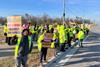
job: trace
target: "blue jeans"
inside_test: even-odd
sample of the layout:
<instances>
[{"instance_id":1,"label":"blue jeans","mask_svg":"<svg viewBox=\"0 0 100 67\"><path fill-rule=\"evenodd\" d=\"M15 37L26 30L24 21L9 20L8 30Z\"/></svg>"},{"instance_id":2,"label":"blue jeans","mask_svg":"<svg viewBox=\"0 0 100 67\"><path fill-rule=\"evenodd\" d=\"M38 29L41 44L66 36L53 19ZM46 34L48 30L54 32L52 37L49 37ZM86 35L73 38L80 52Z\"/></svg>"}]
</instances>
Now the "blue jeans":
<instances>
[{"instance_id":1,"label":"blue jeans","mask_svg":"<svg viewBox=\"0 0 100 67\"><path fill-rule=\"evenodd\" d=\"M80 47L84 46L82 45L83 39L79 39L81 40L78 40L78 43Z\"/></svg>"},{"instance_id":2,"label":"blue jeans","mask_svg":"<svg viewBox=\"0 0 100 67\"><path fill-rule=\"evenodd\" d=\"M28 60L27 56L19 56L21 57L17 57L17 61L16 65L17 67L21 67L21 63L23 66L23 67L27 67L27 58Z\"/></svg>"}]
</instances>

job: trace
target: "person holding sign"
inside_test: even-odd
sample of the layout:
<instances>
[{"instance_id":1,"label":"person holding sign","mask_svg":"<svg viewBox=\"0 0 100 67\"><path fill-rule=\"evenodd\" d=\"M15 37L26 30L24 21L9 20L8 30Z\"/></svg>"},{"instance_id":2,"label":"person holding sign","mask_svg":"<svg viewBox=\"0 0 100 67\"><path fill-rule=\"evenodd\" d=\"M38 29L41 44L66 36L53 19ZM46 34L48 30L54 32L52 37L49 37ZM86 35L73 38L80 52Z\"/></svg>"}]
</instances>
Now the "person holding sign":
<instances>
[{"instance_id":1,"label":"person holding sign","mask_svg":"<svg viewBox=\"0 0 100 67\"><path fill-rule=\"evenodd\" d=\"M47 52L48 48L53 48L54 46L53 45L55 44L52 44L53 40L53 32L52 34L53 30L52 28L50 31L48 27L47 29L43 31L41 35L39 36L38 41L38 48L40 52L40 66L43 67L43 58L45 63L46 62L47 64L46 55L47 57Z\"/></svg>"},{"instance_id":2,"label":"person holding sign","mask_svg":"<svg viewBox=\"0 0 100 67\"><path fill-rule=\"evenodd\" d=\"M45 62L46 62L47 49L47 47L43 47L42 43L44 39L44 35L45 33L44 32L39 36L38 41L38 47L40 54L40 66L43 67L43 61L42 63L43 57Z\"/></svg>"}]
</instances>

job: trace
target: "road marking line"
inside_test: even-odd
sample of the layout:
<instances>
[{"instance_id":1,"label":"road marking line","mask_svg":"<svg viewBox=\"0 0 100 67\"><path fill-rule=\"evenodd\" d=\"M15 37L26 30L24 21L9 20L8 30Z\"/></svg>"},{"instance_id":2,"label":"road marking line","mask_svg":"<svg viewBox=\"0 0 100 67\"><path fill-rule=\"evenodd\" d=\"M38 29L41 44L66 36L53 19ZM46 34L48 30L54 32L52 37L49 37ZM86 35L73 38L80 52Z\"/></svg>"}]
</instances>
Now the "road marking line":
<instances>
[{"instance_id":1,"label":"road marking line","mask_svg":"<svg viewBox=\"0 0 100 67\"><path fill-rule=\"evenodd\" d=\"M64 60L62 60L59 62L58 62L60 65L61 67L63 65L70 60L70 59L75 53L78 49L79 48L74 48L76 49L72 49L68 54L67 52L67 56L66 54L64 58L67 58L65 59L61 58Z\"/></svg>"},{"instance_id":2,"label":"road marking line","mask_svg":"<svg viewBox=\"0 0 100 67\"><path fill-rule=\"evenodd\" d=\"M0 50L0 52L13 52L15 50Z\"/></svg>"}]
</instances>

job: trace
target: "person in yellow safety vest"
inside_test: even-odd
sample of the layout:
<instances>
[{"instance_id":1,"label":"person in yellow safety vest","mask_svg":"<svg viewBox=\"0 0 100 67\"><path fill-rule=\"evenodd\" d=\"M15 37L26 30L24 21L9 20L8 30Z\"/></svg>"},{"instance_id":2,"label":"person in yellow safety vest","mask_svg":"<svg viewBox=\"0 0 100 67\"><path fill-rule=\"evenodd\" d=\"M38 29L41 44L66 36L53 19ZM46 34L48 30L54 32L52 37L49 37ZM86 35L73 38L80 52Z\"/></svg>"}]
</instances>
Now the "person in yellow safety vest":
<instances>
[{"instance_id":1,"label":"person in yellow safety vest","mask_svg":"<svg viewBox=\"0 0 100 67\"><path fill-rule=\"evenodd\" d=\"M53 25L49 25L49 29L50 31L53 27Z\"/></svg>"},{"instance_id":2,"label":"person in yellow safety vest","mask_svg":"<svg viewBox=\"0 0 100 67\"><path fill-rule=\"evenodd\" d=\"M58 24L56 29L58 30L58 33L60 29L60 25L59 26Z\"/></svg>"},{"instance_id":3,"label":"person in yellow safety vest","mask_svg":"<svg viewBox=\"0 0 100 67\"><path fill-rule=\"evenodd\" d=\"M59 34L57 29L56 28L54 29L53 38L55 49L54 56L56 56L59 51Z\"/></svg>"},{"instance_id":4,"label":"person in yellow safety vest","mask_svg":"<svg viewBox=\"0 0 100 67\"><path fill-rule=\"evenodd\" d=\"M84 31L87 36L89 32L89 29L87 28L83 28Z\"/></svg>"},{"instance_id":5,"label":"person in yellow safety vest","mask_svg":"<svg viewBox=\"0 0 100 67\"><path fill-rule=\"evenodd\" d=\"M43 47L42 45L42 41L43 42L46 31L42 32L42 33L39 37L37 43L38 41L38 49L40 53L40 66L43 67L43 60L44 58L44 62L48 63L47 62L46 57L47 56L47 52L48 48L47 47ZM51 47L52 48L54 48L54 42L52 42Z\"/></svg>"},{"instance_id":6,"label":"person in yellow safety vest","mask_svg":"<svg viewBox=\"0 0 100 67\"><path fill-rule=\"evenodd\" d=\"M71 28L70 27L69 31L71 39L73 38L74 34L73 33L73 29Z\"/></svg>"},{"instance_id":7,"label":"person in yellow safety vest","mask_svg":"<svg viewBox=\"0 0 100 67\"><path fill-rule=\"evenodd\" d=\"M15 50L15 58L17 62L16 61L16 66L18 67L22 67L21 66L22 63L23 67L27 67L28 54L32 51L32 46L33 48L32 41L32 40L30 36L29 35L29 30L28 29L24 29L22 32L22 37L18 38L17 45L16 43Z\"/></svg>"},{"instance_id":8,"label":"person in yellow safety vest","mask_svg":"<svg viewBox=\"0 0 100 67\"><path fill-rule=\"evenodd\" d=\"M86 28L86 34L87 36L89 32L89 28Z\"/></svg>"},{"instance_id":9,"label":"person in yellow safety vest","mask_svg":"<svg viewBox=\"0 0 100 67\"><path fill-rule=\"evenodd\" d=\"M82 29L78 32L78 34L79 46L82 47L83 47L82 43L84 38L85 38L85 35Z\"/></svg>"},{"instance_id":10,"label":"person in yellow safety vest","mask_svg":"<svg viewBox=\"0 0 100 67\"><path fill-rule=\"evenodd\" d=\"M38 45L38 49L40 53L40 63L41 67L43 67L43 60L44 58L44 62L48 63L47 62L46 57L47 56L47 52L48 48L47 47L43 47L42 44L43 41L45 36L45 33L47 33L47 30L46 30L42 32L38 38L38 42L37 40ZM54 42L52 42L51 47L52 48L54 48Z\"/></svg>"},{"instance_id":11,"label":"person in yellow safety vest","mask_svg":"<svg viewBox=\"0 0 100 67\"><path fill-rule=\"evenodd\" d=\"M8 40L7 35L8 29L7 25L4 25L4 36L6 37L5 41L7 44L7 38Z\"/></svg>"},{"instance_id":12,"label":"person in yellow safety vest","mask_svg":"<svg viewBox=\"0 0 100 67\"><path fill-rule=\"evenodd\" d=\"M57 28L58 33L60 33L60 25L57 25L56 30Z\"/></svg>"},{"instance_id":13,"label":"person in yellow safety vest","mask_svg":"<svg viewBox=\"0 0 100 67\"><path fill-rule=\"evenodd\" d=\"M68 40L67 44L68 42L68 47L71 48L72 48L71 42L74 36L73 32L71 28L69 28L68 30L67 37L68 35Z\"/></svg>"},{"instance_id":14,"label":"person in yellow safety vest","mask_svg":"<svg viewBox=\"0 0 100 67\"><path fill-rule=\"evenodd\" d=\"M65 29L64 25L60 25L59 37L60 45L60 51L64 52L65 51L64 47L65 49L65 44L66 36L65 38L66 33L65 35L65 31L64 27Z\"/></svg>"},{"instance_id":15,"label":"person in yellow safety vest","mask_svg":"<svg viewBox=\"0 0 100 67\"><path fill-rule=\"evenodd\" d=\"M8 28L7 25L4 25L4 33L7 33L8 32Z\"/></svg>"},{"instance_id":16,"label":"person in yellow safety vest","mask_svg":"<svg viewBox=\"0 0 100 67\"><path fill-rule=\"evenodd\" d=\"M65 32L66 36L65 34L66 40L65 42L66 46L65 44L65 49L68 49L68 44L67 46L68 40L68 32L69 34L68 29L67 27L65 30Z\"/></svg>"},{"instance_id":17,"label":"person in yellow safety vest","mask_svg":"<svg viewBox=\"0 0 100 67\"><path fill-rule=\"evenodd\" d=\"M83 30L84 34L86 34L86 30L84 26Z\"/></svg>"},{"instance_id":18,"label":"person in yellow safety vest","mask_svg":"<svg viewBox=\"0 0 100 67\"><path fill-rule=\"evenodd\" d=\"M74 27L72 33L73 31L73 40L75 43L76 39L75 37L77 33L75 28Z\"/></svg>"},{"instance_id":19,"label":"person in yellow safety vest","mask_svg":"<svg viewBox=\"0 0 100 67\"><path fill-rule=\"evenodd\" d=\"M43 28L42 24L41 26L39 26L38 30L40 34L42 32Z\"/></svg>"},{"instance_id":20,"label":"person in yellow safety vest","mask_svg":"<svg viewBox=\"0 0 100 67\"><path fill-rule=\"evenodd\" d=\"M36 41L37 39L36 40L37 36L38 31L37 33L38 29L37 31L36 26L30 26L29 29L32 35L32 41Z\"/></svg>"}]
</instances>

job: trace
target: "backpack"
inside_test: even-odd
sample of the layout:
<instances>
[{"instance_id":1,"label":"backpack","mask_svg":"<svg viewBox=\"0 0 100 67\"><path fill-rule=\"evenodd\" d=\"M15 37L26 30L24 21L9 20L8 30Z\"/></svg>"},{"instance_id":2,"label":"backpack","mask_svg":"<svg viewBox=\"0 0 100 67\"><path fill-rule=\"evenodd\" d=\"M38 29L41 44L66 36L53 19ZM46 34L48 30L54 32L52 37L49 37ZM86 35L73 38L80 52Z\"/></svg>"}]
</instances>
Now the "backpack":
<instances>
[{"instance_id":1,"label":"backpack","mask_svg":"<svg viewBox=\"0 0 100 67\"><path fill-rule=\"evenodd\" d=\"M16 45L17 43L18 38L19 37L16 36L12 37L10 41L10 45Z\"/></svg>"}]
</instances>

